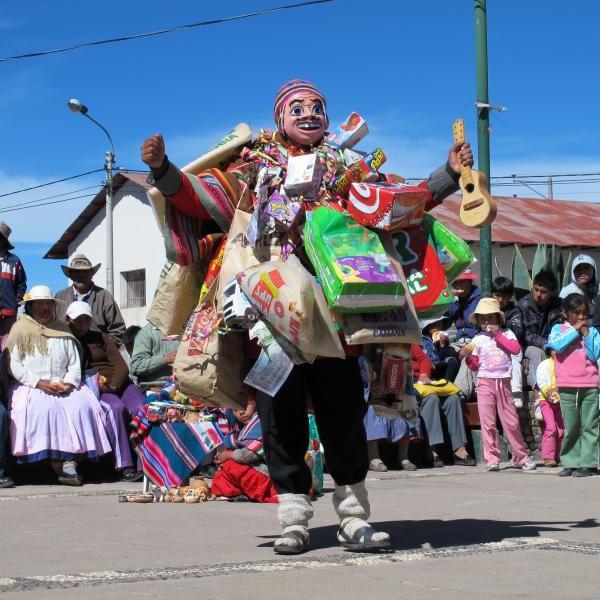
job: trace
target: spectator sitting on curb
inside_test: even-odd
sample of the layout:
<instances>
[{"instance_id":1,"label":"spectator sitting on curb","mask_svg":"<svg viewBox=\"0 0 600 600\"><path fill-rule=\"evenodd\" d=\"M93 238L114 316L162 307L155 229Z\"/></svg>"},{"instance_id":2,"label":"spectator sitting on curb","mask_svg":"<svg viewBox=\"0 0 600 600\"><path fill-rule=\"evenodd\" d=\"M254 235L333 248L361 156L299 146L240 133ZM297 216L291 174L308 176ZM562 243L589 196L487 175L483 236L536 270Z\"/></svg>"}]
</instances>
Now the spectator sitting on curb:
<instances>
[{"instance_id":1,"label":"spectator sitting on curb","mask_svg":"<svg viewBox=\"0 0 600 600\"><path fill-rule=\"evenodd\" d=\"M475 309L481 297L481 289L473 283L478 277L471 269L467 269L459 278L452 283L452 290L455 296L455 300L445 314L453 321L456 331L452 344L457 352L468 343L478 333L479 329L476 323L472 323L469 318ZM472 397L475 385L475 376L467 367L463 359L454 383L460 388L467 401Z\"/></svg>"},{"instance_id":2,"label":"spectator sitting on curb","mask_svg":"<svg viewBox=\"0 0 600 600\"><path fill-rule=\"evenodd\" d=\"M446 396L430 393L422 396L417 392L415 392L419 404L422 423L424 427L429 446L429 457L434 468L444 467L444 463L438 455L438 447L444 444L444 435L441 417L443 412L454 454L454 465L473 466L477 463L468 453L465 447L467 440L461 398L457 393ZM411 359L413 367L414 384L431 384L431 376L433 367L431 362L420 346L411 344Z\"/></svg>"},{"instance_id":3,"label":"spectator sitting on curb","mask_svg":"<svg viewBox=\"0 0 600 600\"><path fill-rule=\"evenodd\" d=\"M120 473L121 481L140 481L144 474L135 469L129 438L129 426L133 417L145 400L145 396L130 380L127 366L115 343L107 334L91 330L92 316L91 306L84 301L75 301L67 307L66 322L81 346L82 369L86 382L89 375L97 378L97 387L92 384L91 389L96 393L107 418L106 430L113 450L115 470Z\"/></svg>"},{"instance_id":4,"label":"spectator sitting on curb","mask_svg":"<svg viewBox=\"0 0 600 600\"><path fill-rule=\"evenodd\" d=\"M521 309L523 317L523 339L525 346L524 357L529 360L529 375L532 388L537 387L536 371L541 361L546 359L545 347L552 327L562 321L560 302L556 295L557 289L557 281L555 275L550 271L541 271L533 278L532 292L521 299L517 306Z\"/></svg>"},{"instance_id":5,"label":"spectator sitting on curb","mask_svg":"<svg viewBox=\"0 0 600 600\"><path fill-rule=\"evenodd\" d=\"M138 385L142 391L146 391L153 387L161 387L168 378L172 376L172 368L180 341L179 336L165 336L155 327L148 322L136 335L130 367L131 373L137 379Z\"/></svg>"},{"instance_id":6,"label":"spectator sitting on curb","mask_svg":"<svg viewBox=\"0 0 600 600\"><path fill-rule=\"evenodd\" d=\"M598 292L597 270L595 261L591 256L584 254L580 254L573 259L571 266L571 283L565 286L560 291L559 296L562 300L571 293L575 293L583 295L591 302Z\"/></svg>"},{"instance_id":7,"label":"spectator sitting on curb","mask_svg":"<svg viewBox=\"0 0 600 600\"><path fill-rule=\"evenodd\" d=\"M122 344L125 331L125 324L120 311L112 295L106 290L96 285L92 280L100 267L100 264L93 266L90 260L83 254L75 254L71 260L68 266L61 266L64 273L73 283L73 285L58 292L55 297L63 302L57 315L60 320L64 320L66 307L74 301L81 300L86 302L92 307L93 317L93 328L109 335L119 348Z\"/></svg>"},{"instance_id":8,"label":"spectator sitting on curb","mask_svg":"<svg viewBox=\"0 0 600 600\"><path fill-rule=\"evenodd\" d=\"M409 420L401 416L393 418L379 415L372 405L368 404L364 420L364 425L366 433L369 459L369 471L386 472L388 468L381 458L379 443L385 441L397 446L398 461L403 471L416 471L417 467L408 458L408 452L411 432L418 434L418 419ZM371 369L364 357L359 357L359 363L364 389L365 402L368 402L371 391Z\"/></svg>"},{"instance_id":9,"label":"spectator sitting on curb","mask_svg":"<svg viewBox=\"0 0 600 600\"><path fill-rule=\"evenodd\" d=\"M460 362L457 351L454 347L450 345L448 333L445 330L450 321L449 317L442 317L419 321L423 338L423 348L433 365L433 371L432 375L434 379L445 379L448 381L454 382L459 370Z\"/></svg>"}]
</instances>

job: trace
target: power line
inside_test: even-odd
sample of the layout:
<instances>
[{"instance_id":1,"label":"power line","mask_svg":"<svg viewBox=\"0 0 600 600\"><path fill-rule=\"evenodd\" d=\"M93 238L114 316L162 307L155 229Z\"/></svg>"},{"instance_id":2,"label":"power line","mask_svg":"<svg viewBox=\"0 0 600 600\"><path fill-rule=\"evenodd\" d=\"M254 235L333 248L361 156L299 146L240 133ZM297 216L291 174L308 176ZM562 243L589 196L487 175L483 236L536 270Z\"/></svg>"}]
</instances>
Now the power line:
<instances>
[{"instance_id":1,"label":"power line","mask_svg":"<svg viewBox=\"0 0 600 600\"><path fill-rule=\"evenodd\" d=\"M284 10L331 2L335 0L309 0L309 1L281 6L240 15L215 19L172 27L154 31L113 38L78 44L66 47L49 50L35 52L31 52L24 54L0 58L0 62L5 62L13 60L35 57L66 52L87 47L121 42L148 37L156 36L182 30L217 24L249 18Z\"/></svg>"},{"instance_id":2,"label":"power line","mask_svg":"<svg viewBox=\"0 0 600 600\"><path fill-rule=\"evenodd\" d=\"M531 178L566 177L572 177L595 176L599 176L600 172L595 172L593 173L574 173L558 174L536 175L520 175L516 174L503 176L499 176L491 177L491 179L510 179L514 178L523 179Z\"/></svg>"},{"instance_id":3,"label":"power line","mask_svg":"<svg viewBox=\"0 0 600 600\"><path fill-rule=\"evenodd\" d=\"M56 200L49 202L41 203L27 206L25 205L20 206L16 205L16 207L12 208L0 209L0 213L9 212L13 212L33 208L60 203L66 202L78 199L85 198L92 198L96 196L93 194L89 194L85 195L77 196L60 200Z\"/></svg>"},{"instance_id":4,"label":"power line","mask_svg":"<svg viewBox=\"0 0 600 600\"><path fill-rule=\"evenodd\" d=\"M24 188L1 194L0 193L0 198L40 188L60 183L81 177L100 172L105 170L103 169L98 169L80 174L49 182L26 188Z\"/></svg>"},{"instance_id":5,"label":"power line","mask_svg":"<svg viewBox=\"0 0 600 600\"><path fill-rule=\"evenodd\" d=\"M3 206L0 206L0 210L3 210L15 207L19 207L24 206L30 204L35 205L36 203L60 197L65 196L92 189L96 189L104 187L104 185L96 185L82 188L76 190L72 190L58 194L16 204Z\"/></svg>"}]
</instances>

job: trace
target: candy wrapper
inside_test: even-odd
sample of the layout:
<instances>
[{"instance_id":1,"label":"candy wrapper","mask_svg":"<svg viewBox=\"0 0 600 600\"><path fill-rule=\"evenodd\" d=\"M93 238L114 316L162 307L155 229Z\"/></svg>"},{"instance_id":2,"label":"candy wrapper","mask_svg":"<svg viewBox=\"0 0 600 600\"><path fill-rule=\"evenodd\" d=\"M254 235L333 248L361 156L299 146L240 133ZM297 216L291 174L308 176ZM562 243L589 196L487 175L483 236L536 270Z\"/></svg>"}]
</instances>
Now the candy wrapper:
<instances>
[{"instance_id":1,"label":"candy wrapper","mask_svg":"<svg viewBox=\"0 0 600 600\"><path fill-rule=\"evenodd\" d=\"M349 216L327 207L320 207L308 214L304 230L304 241L307 254L316 271L330 308L340 312L377 312L404 305L405 290L400 277L387 256L376 234L355 223Z\"/></svg>"},{"instance_id":2,"label":"candy wrapper","mask_svg":"<svg viewBox=\"0 0 600 600\"><path fill-rule=\"evenodd\" d=\"M285 195L291 198L301 197L307 200L315 199L319 193L323 173L322 168L316 153L312 154L295 156L289 156L288 160L287 175L284 184Z\"/></svg>"},{"instance_id":3,"label":"candy wrapper","mask_svg":"<svg viewBox=\"0 0 600 600\"><path fill-rule=\"evenodd\" d=\"M285 196L275 191L264 205L263 210L266 215L274 220L278 228L284 231L288 231L297 225L302 219L304 212L303 205L299 202L289 199Z\"/></svg>"},{"instance_id":4,"label":"candy wrapper","mask_svg":"<svg viewBox=\"0 0 600 600\"><path fill-rule=\"evenodd\" d=\"M378 170L386 161L386 157L382 150L379 148L363 158L352 164L349 169L337 178L333 183L332 190L336 195L345 195L353 182L374 181L379 177Z\"/></svg>"},{"instance_id":5,"label":"candy wrapper","mask_svg":"<svg viewBox=\"0 0 600 600\"><path fill-rule=\"evenodd\" d=\"M272 327L304 353L343 358L345 355L327 307L323 294L314 279L302 265L295 255L291 255L286 262L269 262L250 267L239 274L238 279L241 288L252 304Z\"/></svg>"},{"instance_id":6,"label":"candy wrapper","mask_svg":"<svg viewBox=\"0 0 600 600\"><path fill-rule=\"evenodd\" d=\"M448 283L452 283L455 280L467 269L474 259L474 256L469 245L441 222L430 215L426 213L423 224L434 244L440 261L445 272Z\"/></svg>"},{"instance_id":7,"label":"candy wrapper","mask_svg":"<svg viewBox=\"0 0 600 600\"><path fill-rule=\"evenodd\" d=\"M353 111L349 116L336 130L328 135L326 139L332 145L342 149L351 148L364 138L369 132L366 121L357 113Z\"/></svg>"},{"instance_id":8,"label":"candy wrapper","mask_svg":"<svg viewBox=\"0 0 600 600\"><path fill-rule=\"evenodd\" d=\"M408 228L420 224L423 218L426 200L426 192L420 188L410 185L383 182L379 183L352 183L346 208L355 221L367 227L385 230L395 230Z\"/></svg>"}]
</instances>

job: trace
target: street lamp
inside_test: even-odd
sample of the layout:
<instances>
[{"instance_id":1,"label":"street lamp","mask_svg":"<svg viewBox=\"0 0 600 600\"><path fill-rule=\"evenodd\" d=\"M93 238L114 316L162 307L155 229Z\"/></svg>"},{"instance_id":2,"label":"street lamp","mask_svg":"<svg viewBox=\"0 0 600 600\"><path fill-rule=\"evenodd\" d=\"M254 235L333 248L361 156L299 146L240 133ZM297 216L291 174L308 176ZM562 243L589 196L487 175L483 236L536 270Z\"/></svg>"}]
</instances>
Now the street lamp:
<instances>
[{"instance_id":1,"label":"street lamp","mask_svg":"<svg viewBox=\"0 0 600 600\"><path fill-rule=\"evenodd\" d=\"M108 138L110 143L111 150L106 152L104 165L106 176L106 287L111 294L114 295L113 256L113 185L112 178L115 159L114 144L109 132L104 126L88 114L88 108L77 99L70 99L67 103L70 110L84 116L101 128Z\"/></svg>"}]
</instances>

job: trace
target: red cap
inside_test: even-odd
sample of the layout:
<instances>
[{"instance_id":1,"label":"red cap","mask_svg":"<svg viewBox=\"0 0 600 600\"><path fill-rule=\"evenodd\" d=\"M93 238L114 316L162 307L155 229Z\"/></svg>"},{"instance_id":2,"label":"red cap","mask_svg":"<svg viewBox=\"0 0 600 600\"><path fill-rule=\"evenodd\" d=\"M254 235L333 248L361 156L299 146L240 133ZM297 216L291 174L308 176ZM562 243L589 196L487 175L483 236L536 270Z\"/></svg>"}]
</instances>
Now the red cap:
<instances>
[{"instance_id":1,"label":"red cap","mask_svg":"<svg viewBox=\"0 0 600 600\"><path fill-rule=\"evenodd\" d=\"M476 280L479 276L475 273L474 273L470 268L465 270L462 274L457 277L456 277L454 281L467 280Z\"/></svg>"}]
</instances>

